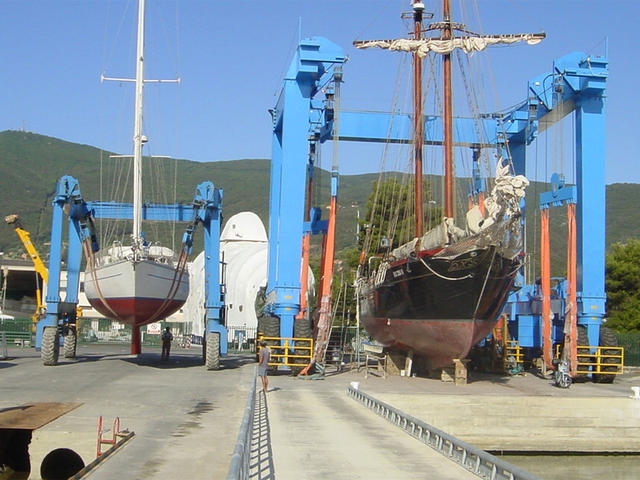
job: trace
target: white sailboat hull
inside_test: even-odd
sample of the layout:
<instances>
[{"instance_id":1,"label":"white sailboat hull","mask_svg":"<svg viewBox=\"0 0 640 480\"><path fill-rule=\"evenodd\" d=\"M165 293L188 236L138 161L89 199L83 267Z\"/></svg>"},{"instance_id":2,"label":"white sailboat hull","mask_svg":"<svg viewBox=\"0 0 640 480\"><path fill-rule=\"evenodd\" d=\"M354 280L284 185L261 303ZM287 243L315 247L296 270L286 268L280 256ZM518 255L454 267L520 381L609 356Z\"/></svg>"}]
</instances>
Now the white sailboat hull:
<instances>
[{"instance_id":1,"label":"white sailboat hull","mask_svg":"<svg viewBox=\"0 0 640 480\"><path fill-rule=\"evenodd\" d=\"M91 305L104 316L132 325L143 325L164 319L179 309L187 299L189 288L189 275L187 270L180 275L173 266L148 260L133 262L126 260L122 260L95 267L93 272L88 268L85 275L85 293Z\"/></svg>"}]
</instances>

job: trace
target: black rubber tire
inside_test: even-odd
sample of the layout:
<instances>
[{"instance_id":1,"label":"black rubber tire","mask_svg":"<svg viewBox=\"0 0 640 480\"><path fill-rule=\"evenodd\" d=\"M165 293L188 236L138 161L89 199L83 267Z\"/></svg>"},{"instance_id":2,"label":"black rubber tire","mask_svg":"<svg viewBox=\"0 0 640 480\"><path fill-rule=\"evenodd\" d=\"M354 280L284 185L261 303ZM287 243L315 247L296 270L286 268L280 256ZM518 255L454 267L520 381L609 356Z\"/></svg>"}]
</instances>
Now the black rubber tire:
<instances>
[{"instance_id":1,"label":"black rubber tire","mask_svg":"<svg viewBox=\"0 0 640 480\"><path fill-rule=\"evenodd\" d=\"M299 319L295 319L294 322L293 334L295 338L312 338L313 332L313 327L310 319L304 318ZM310 362L306 359L302 359L294 358L292 363L301 364L301 367L291 367L293 375L298 375L301 370ZM308 348L303 348L301 349L294 349L294 355L308 355L309 353ZM296 346L309 347L311 343L308 341L296 341Z\"/></svg>"},{"instance_id":2,"label":"black rubber tire","mask_svg":"<svg viewBox=\"0 0 640 480\"><path fill-rule=\"evenodd\" d=\"M41 356L44 366L53 366L57 365L59 356L59 345L58 326L47 326L49 327L44 327L43 332L41 350Z\"/></svg>"},{"instance_id":3,"label":"black rubber tire","mask_svg":"<svg viewBox=\"0 0 640 480\"><path fill-rule=\"evenodd\" d=\"M278 317L267 315L262 315L258 317L258 333L265 337L280 337L280 320ZM266 340L267 345L272 346L278 346L279 344L277 340ZM278 370L276 365L269 365L267 370L271 372ZM272 359L274 353L281 354L281 350L272 349ZM258 349L256 349L256 361L258 361ZM272 362L277 360L273 359Z\"/></svg>"},{"instance_id":4,"label":"black rubber tire","mask_svg":"<svg viewBox=\"0 0 640 480\"><path fill-rule=\"evenodd\" d=\"M589 341L586 327L578 324L577 329L577 342L578 346L589 346ZM578 377L583 378L587 376L591 369L591 366L579 366L577 367ZM594 363L595 359L594 357L578 357L578 361L592 363ZM578 348L577 352L579 356L580 355L585 355L590 353L590 350L586 348Z\"/></svg>"},{"instance_id":5,"label":"black rubber tire","mask_svg":"<svg viewBox=\"0 0 640 480\"><path fill-rule=\"evenodd\" d=\"M77 342L77 338L76 331L75 327L69 327L67 334L64 336L63 357L69 359L76 359Z\"/></svg>"},{"instance_id":6,"label":"black rubber tire","mask_svg":"<svg viewBox=\"0 0 640 480\"><path fill-rule=\"evenodd\" d=\"M204 365L206 365L206 357L207 359L206 350L206 346L207 344L206 339L206 335L203 335L202 342L202 360Z\"/></svg>"},{"instance_id":7,"label":"black rubber tire","mask_svg":"<svg viewBox=\"0 0 640 480\"><path fill-rule=\"evenodd\" d=\"M614 331L607 327L601 326L599 336L599 346L604 347L618 347L618 342L617 337ZM593 381L596 383L607 383L609 384L614 382L616 375L614 374L593 374ZM601 352L605 355L616 355L619 351L613 350L602 349ZM613 358L604 358L601 363L617 363L617 359ZM601 370L608 371L616 371L617 367L614 366L610 367L601 367Z\"/></svg>"},{"instance_id":8,"label":"black rubber tire","mask_svg":"<svg viewBox=\"0 0 640 480\"><path fill-rule=\"evenodd\" d=\"M218 370L220 367L220 334L216 332L211 332L206 334L206 346L204 350L206 351L205 356L205 365L207 370Z\"/></svg>"}]
</instances>

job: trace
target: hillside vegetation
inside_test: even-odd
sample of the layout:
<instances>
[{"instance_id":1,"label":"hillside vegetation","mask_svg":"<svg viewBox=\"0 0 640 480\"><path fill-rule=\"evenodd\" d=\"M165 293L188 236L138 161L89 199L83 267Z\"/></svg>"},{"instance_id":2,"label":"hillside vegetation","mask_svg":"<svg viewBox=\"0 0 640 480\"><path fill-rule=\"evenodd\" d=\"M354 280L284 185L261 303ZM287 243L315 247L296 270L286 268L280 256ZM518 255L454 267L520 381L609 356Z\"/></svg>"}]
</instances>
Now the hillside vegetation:
<instances>
[{"instance_id":1,"label":"hillside vegetation","mask_svg":"<svg viewBox=\"0 0 640 480\"><path fill-rule=\"evenodd\" d=\"M45 242L49 242L52 204L57 179L64 175L71 175L78 179L85 200L100 200L102 177L102 200L131 201L126 178L118 177L118 165L126 160L109 158L111 153L86 145L81 145L46 136L20 131L0 131L0 177L2 181L0 192L1 216L18 212L36 245L46 258ZM225 219L241 211L252 211L258 214L268 229L269 175L269 161L264 159L246 159L233 161L200 163L187 160L153 160L143 173L146 192L156 194L151 201L159 203L172 203L174 198L173 175L176 171L175 198L180 203L191 203L196 185L207 180L224 189L223 211ZM614 184L607 187L607 245L633 238L640 238L640 216L635 210L640 203L640 184ZM337 250L356 246L356 217L359 210L362 220L366 216L366 202L377 174L341 176L340 180ZM8 257L22 254L22 247L11 228L3 223L0 232L0 248ZM551 249L564 259L563 228L567 227L563 214L559 211L552 215L554 226ZM330 184L328 172L322 170L317 173L316 198L327 204ZM538 234L536 209L529 208L527 213L529 245L534 245ZM529 189L527 197L528 205L537 205L537 193L547 190L546 185L534 183ZM144 227L160 237L167 235L168 229ZM168 178L164 184L158 182L158 172L165 172ZM181 229L177 228L174 238L181 238ZM529 252L534 259L537 254L534 246ZM439 191L434 189L434 198L439 198ZM196 252L201 244L195 243Z\"/></svg>"}]
</instances>

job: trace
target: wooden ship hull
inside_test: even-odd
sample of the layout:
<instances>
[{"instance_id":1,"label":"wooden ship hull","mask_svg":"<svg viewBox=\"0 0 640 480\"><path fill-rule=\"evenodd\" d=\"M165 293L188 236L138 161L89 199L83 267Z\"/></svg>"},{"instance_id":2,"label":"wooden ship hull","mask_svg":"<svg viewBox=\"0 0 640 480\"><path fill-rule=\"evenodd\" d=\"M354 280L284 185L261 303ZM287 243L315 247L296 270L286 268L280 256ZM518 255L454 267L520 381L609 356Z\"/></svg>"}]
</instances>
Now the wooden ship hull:
<instances>
[{"instance_id":1,"label":"wooden ship hull","mask_svg":"<svg viewBox=\"0 0 640 480\"><path fill-rule=\"evenodd\" d=\"M420 251L413 257L390 263L383 276L379 273L377 278L380 283L374 286L376 280L372 279L361 288L360 305L360 319L369 334L382 345L393 350L411 351L416 355L426 358L430 368L438 368L451 363L454 358L465 358L473 346L490 333L500 315L512 286L521 261L502 257L494 246L486 248L476 248L453 257L439 258L431 252Z\"/></svg>"}]
</instances>

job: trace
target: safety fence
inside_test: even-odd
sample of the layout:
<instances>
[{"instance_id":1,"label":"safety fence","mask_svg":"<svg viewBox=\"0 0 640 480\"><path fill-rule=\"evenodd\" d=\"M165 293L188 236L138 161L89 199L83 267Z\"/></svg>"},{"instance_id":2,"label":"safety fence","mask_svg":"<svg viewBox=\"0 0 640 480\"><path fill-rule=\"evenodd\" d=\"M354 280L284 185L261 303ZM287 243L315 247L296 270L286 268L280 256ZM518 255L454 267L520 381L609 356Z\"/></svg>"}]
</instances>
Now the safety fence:
<instances>
[{"instance_id":1,"label":"safety fence","mask_svg":"<svg viewBox=\"0 0 640 480\"><path fill-rule=\"evenodd\" d=\"M251 383L247 402L231 460L227 478L229 480L245 480L249 479L250 473L250 465L254 416L255 412L256 398L256 389L257 367L251 377Z\"/></svg>"},{"instance_id":2,"label":"safety fence","mask_svg":"<svg viewBox=\"0 0 640 480\"><path fill-rule=\"evenodd\" d=\"M585 346L577 345L577 363L578 371L587 372L598 374L618 375L624 373L624 361L625 353L623 347L615 347ZM556 345L555 358L560 359L562 352L562 345Z\"/></svg>"},{"instance_id":3,"label":"safety fence","mask_svg":"<svg viewBox=\"0 0 640 480\"><path fill-rule=\"evenodd\" d=\"M259 343L263 340L267 342L270 349L272 349L270 366L297 366L310 364L313 353L313 338L296 338L272 337L258 336L258 348L256 353L259 353L260 349Z\"/></svg>"},{"instance_id":4,"label":"safety fence","mask_svg":"<svg viewBox=\"0 0 640 480\"><path fill-rule=\"evenodd\" d=\"M391 406L351 386L347 391L348 395L382 417L403 430L407 433L479 477L484 479L499 480L540 480L540 478L496 457L485 451L464 442L422 421L402 412Z\"/></svg>"},{"instance_id":5,"label":"safety fence","mask_svg":"<svg viewBox=\"0 0 640 480\"><path fill-rule=\"evenodd\" d=\"M631 366L640 366L640 332L616 332L618 343L619 346L624 348L625 356L624 360L626 365Z\"/></svg>"}]
</instances>

